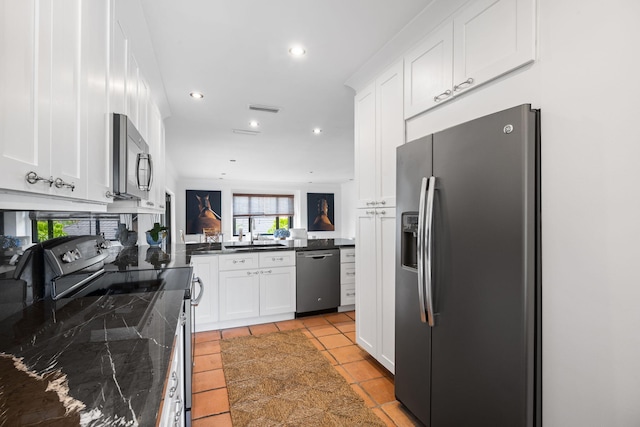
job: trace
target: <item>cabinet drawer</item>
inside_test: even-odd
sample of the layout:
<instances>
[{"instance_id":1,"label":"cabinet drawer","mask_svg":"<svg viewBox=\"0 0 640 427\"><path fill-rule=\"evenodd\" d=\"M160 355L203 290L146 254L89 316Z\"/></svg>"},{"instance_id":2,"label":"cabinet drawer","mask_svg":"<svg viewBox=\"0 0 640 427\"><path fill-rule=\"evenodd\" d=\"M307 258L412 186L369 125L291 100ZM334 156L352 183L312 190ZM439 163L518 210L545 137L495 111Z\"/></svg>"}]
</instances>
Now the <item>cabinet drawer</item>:
<instances>
[{"instance_id":1,"label":"cabinet drawer","mask_svg":"<svg viewBox=\"0 0 640 427\"><path fill-rule=\"evenodd\" d=\"M356 272L355 263L345 263L341 265L341 274L340 283L343 284L351 283L355 283L355 278Z\"/></svg>"},{"instance_id":2,"label":"cabinet drawer","mask_svg":"<svg viewBox=\"0 0 640 427\"><path fill-rule=\"evenodd\" d=\"M349 248L347 249L341 249L340 252L341 263L351 263L355 262L355 248Z\"/></svg>"},{"instance_id":3,"label":"cabinet drawer","mask_svg":"<svg viewBox=\"0 0 640 427\"><path fill-rule=\"evenodd\" d=\"M341 288L341 306L355 304L355 293L356 295L355 286L353 285L342 285Z\"/></svg>"},{"instance_id":4,"label":"cabinet drawer","mask_svg":"<svg viewBox=\"0 0 640 427\"><path fill-rule=\"evenodd\" d=\"M219 271L241 270L252 269L259 267L259 258L257 253L246 253L242 254L235 254L219 255Z\"/></svg>"},{"instance_id":5,"label":"cabinet drawer","mask_svg":"<svg viewBox=\"0 0 640 427\"><path fill-rule=\"evenodd\" d=\"M295 251L275 251L273 252L259 253L259 267L276 267L291 266L295 266Z\"/></svg>"}]
</instances>

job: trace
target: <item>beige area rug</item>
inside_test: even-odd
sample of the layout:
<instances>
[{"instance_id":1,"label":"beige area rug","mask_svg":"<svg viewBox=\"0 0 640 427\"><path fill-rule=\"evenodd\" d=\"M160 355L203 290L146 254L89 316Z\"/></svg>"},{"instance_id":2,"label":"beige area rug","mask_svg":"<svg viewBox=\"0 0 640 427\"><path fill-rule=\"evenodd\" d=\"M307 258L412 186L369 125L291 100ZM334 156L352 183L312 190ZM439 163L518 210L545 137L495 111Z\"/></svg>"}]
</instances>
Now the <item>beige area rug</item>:
<instances>
[{"instance_id":1,"label":"beige area rug","mask_svg":"<svg viewBox=\"0 0 640 427\"><path fill-rule=\"evenodd\" d=\"M262 335L233 338L221 340L221 353L229 397L233 427L256 426L386 426L375 414L365 406L364 402L351 388L347 382L299 330L293 330Z\"/></svg>"}]
</instances>

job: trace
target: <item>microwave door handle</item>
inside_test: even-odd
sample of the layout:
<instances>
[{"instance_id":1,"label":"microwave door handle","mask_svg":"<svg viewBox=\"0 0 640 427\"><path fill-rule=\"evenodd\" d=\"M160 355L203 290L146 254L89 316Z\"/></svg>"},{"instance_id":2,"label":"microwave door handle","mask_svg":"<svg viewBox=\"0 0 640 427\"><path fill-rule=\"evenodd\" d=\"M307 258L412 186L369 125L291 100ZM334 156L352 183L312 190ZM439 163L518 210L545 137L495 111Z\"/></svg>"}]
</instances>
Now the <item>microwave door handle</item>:
<instances>
[{"instance_id":1,"label":"microwave door handle","mask_svg":"<svg viewBox=\"0 0 640 427\"><path fill-rule=\"evenodd\" d=\"M137 156L136 178L138 189L146 191L150 191L151 186L152 182L153 170L153 166L152 162L151 155L147 153L139 153ZM143 186L141 182L140 176L141 166L142 160L145 160L147 164L149 173L147 175L147 179Z\"/></svg>"},{"instance_id":2,"label":"microwave door handle","mask_svg":"<svg viewBox=\"0 0 640 427\"><path fill-rule=\"evenodd\" d=\"M153 181L154 176L153 163L151 154L147 154L148 162L149 173L148 176L147 190L150 191Z\"/></svg>"},{"instance_id":3,"label":"microwave door handle","mask_svg":"<svg viewBox=\"0 0 640 427\"><path fill-rule=\"evenodd\" d=\"M142 153L138 153L137 155L136 170L136 184L138 189L140 189L142 188L140 180L140 168L142 157Z\"/></svg>"}]
</instances>

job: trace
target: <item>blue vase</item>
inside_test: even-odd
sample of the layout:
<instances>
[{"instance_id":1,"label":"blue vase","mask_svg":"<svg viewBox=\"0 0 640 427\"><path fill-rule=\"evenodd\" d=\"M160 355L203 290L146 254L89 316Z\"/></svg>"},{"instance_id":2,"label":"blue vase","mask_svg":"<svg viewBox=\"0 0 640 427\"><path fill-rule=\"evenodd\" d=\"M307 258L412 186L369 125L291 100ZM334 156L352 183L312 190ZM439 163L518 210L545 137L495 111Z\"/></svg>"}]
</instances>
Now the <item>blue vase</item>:
<instances>
[{"instance_id":1,"label":"blue vase","mask_svg":"<svg viewBox=\"0 0 640 427\"><path fill-rule=\"evenodd\" d=\"M146 239L148 244L152 247L156 247L160 246L163 240L163 238L162 233L158 233L158 240L154 240L151 235L147 230L146 235Z\"/></svg>"}]
</instances>

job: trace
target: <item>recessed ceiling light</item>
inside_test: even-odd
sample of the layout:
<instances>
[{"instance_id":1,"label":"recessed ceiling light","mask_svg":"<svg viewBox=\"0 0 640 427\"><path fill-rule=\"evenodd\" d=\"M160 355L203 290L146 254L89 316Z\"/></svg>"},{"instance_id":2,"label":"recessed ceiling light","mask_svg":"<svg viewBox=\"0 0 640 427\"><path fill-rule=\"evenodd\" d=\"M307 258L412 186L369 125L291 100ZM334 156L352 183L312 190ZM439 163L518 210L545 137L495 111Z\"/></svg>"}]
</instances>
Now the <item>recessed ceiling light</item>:
<instances>
[{"instance_id":1,"label":"recessed ceiling light","mask_svg":"<svg viewBox=\"0 0 640 427\"><path fill-rule=\"evenodd\" d=\"M318 128L315 128L312 130L313 134L318 135L320 135L322 133L322 129Z\"/></svg>"},{"instance_id":2,"label":"recessed ceiling light","mask_svg":"<svg viewBox=\"0 0 640 427\"><path fill-rule=\"evenodd\" d=\"M254 120L253 120L249 122L249 126L255 128L257 128L259 126L259 122L258 122Z\"/></svg>"},{"instance_id":3,"label":"recessed ceiling light","mask_svg":"<svg viewBox=\"0 0 640 427\"><path fill-rule=\"evenodd\" d=\"M312 171L308 172L311 174L314 172Z\"/></svg>"},{"instance_id":4,"label":"recessed ceiling light","mask_svg":"<svg viewBox=\"0 0 640 427\"><path fill-rule=\"evenodd\" d=\"M205 96L200 92L194 91L189 93L190 96L195 99L201 99Z\"/></svg>"},{"instance_id":5,"label":"recessed ceiling light","mask_svg":"<svg viewBox=\"0 0 640 427\"><path fill-rule=\"evenodd\" d=\"M297 57L301 57L305 55L306 54L306 50L301 46L294 46L289 49L289 52L292 56Z\"/></svg>"},{"instance_id":6,"label":"recessed ceiling light","mask_svg":"<svg viewBox=\"0 0 640 427\"><path fill-rule=\"evenodd\" d=\"M236 160L235 159L231 159L230 162L236 162Z\"/></svg>"},{"instance_id":7,"label":"recessed ceiling light","mask_svg":"<svg viewBox=\"0 0 640 427\"><path fill-rule=\"evenodd\" d=\"M221 173L222 176L223 174L223 176L227 174L225 173Z\"/></svg>"}]
</instances>

